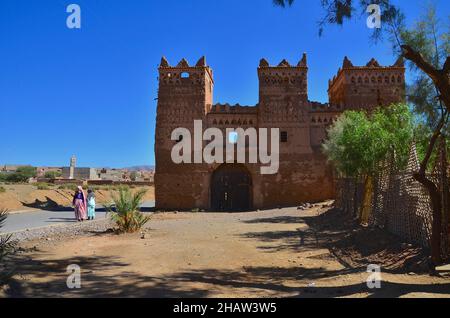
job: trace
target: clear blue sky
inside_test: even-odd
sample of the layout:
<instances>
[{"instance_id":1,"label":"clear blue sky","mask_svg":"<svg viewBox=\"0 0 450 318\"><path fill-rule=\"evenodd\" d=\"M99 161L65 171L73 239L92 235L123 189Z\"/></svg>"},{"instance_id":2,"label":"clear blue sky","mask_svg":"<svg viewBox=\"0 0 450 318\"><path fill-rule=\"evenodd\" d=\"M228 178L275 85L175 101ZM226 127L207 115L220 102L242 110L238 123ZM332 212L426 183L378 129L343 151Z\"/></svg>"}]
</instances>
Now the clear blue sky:
<instances>
[{"instance_id":1,"label":"clear blue sky","mask_svg":"<svg viewBox=\"0 0 450 318\"><path fill-rule=\"evenodd\" d=\"M271 0L69 0L0 0L0 164L67 165L71 155L76 154L80 166L99 166L119 167L154 163L153 151L157 89L157 67L163 54L174 65L183 57L193 64L204 54L215 75L214 101L254 105L258 99L258 86L256 69L260 58L266 57L273 65L285 58L295 64L300 58L303 51L308 53L309 73L309 96L311 100L327 102L327 82L336 72L346 54L356 64L364 64L373 56L383 64L392 64L394 60L388 43L376 45L370 43L364 16L347 24L342 28L334 26L327 28L323 37L318 37L317 22L323 13L319 6L320 0L311 1L299 0L290 10L274 7ZM71 3L80 4L82 12L82 30L71 30L66 27L66 7ZM405 10L409 21L413 21L424 8L423 1L397 1ZM439 16L447 18L450 11L449 0L436 0Z\"/></svg>"}]
</instances>

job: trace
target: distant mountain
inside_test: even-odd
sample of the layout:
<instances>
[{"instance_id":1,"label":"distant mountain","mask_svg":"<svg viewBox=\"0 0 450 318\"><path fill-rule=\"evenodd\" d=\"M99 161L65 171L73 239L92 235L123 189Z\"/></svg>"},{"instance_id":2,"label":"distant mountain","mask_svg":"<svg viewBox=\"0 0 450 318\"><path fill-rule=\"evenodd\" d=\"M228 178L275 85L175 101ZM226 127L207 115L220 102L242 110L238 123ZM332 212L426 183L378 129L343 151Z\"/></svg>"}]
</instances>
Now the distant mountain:
<instances>
[{"instance_id":1,"label":"distant mountain","mask_svg":"<svg viewBox=\"0 0 450 318\"><path fill-rule=\"evenodd\" d=\"M144 165L140 166L135 166L123 168L131 171L152 171L156 168L154 166L148 165Z\"/></svg>"}]
</instances>

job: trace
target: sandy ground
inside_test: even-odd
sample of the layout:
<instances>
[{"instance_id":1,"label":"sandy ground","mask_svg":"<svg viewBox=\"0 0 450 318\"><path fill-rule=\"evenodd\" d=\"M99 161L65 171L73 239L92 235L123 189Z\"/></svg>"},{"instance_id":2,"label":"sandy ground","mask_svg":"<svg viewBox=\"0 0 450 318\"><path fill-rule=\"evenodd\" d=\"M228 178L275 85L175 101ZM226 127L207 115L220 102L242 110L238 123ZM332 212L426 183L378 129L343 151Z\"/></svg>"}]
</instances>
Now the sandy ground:
<instances>
[{"instance_id":1,"label":"sandy ground","mask_svg":"<svg viewBox=\"0 0 450 318\"><path fill-rule=\"evenodd\" d=\"M17 273L9 289L5 288L3 296L30 297L352 297L450 297L450 278L432 276L425 274L409 274L388 270L381 272L382 280L381 289L369 289L366 283L368 276L365 266L351 267L340 262L330 251L330 247L341 237L341 233L330 229L322 230L314 225L325 207L316 207L303 212L294 208L237 214L193 213L166 213L154 215L143 239L140 234L119 236L106 233L96 233L92 236L58 242L41 241L28 243L27 247L36 246L35 251L22 256L22 261L17 263ZM75 263L81 267L82 289L69 290L66 285L66 267Z\"/></svg>"},{"instance_id":2,"label":"sandy ground","mask_svg":"<svg viewBox=\"0 0 450 318\"><path fill-rule=\"evenodd\" d=\"M1 184L6 190L6 192L0 193L0 209L8 209L10 213L14 213L36 209L47 209L70 206L73 196L73 191L66 189L59 189L59 186L52 186L47 190L38 190L36 186L27 184ZM96 191L96 195L97 203L110 203L115 191L103 189ZM137 189L144 189L148 190L144 199L144 201L154 201L154 187L138 187L131 190L134 191Z\"/></svg>"}]
</instances>

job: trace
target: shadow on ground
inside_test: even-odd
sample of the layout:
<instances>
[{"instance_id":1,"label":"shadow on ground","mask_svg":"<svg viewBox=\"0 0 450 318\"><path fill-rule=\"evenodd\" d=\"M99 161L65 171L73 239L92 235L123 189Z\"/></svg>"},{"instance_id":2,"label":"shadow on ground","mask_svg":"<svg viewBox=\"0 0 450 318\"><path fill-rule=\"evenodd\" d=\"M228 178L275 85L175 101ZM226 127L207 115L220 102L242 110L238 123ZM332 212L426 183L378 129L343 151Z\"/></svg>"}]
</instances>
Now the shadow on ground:
<instances>
[{"instance_id":1,"label":"shadow on ground","mask_svg":"<svg viewBox=\"0 0 450 318\"><path fill-rule=\"evenodd\" d=\"M317 215L307 215L299 217L285 216L248 220L243 222L251 224L262 223L295 224L300 226L296 230L253 232L242 234L241 237L248 239L256 239L263 243L258 248L274 253L285 250L290 250L296 252L321 249L328 249L335 258L346 268L366 268L370 264L380 264L385 272L398 273L406 273L410 271L418 273L429 273L431 264L429 260L429 251L424 248L405 243L398 237L378 228L363 228L355 220L350 218L339 210L333 208Z\"/></svg>"},{"instance_id":2,"label":"shadow on ground","mask_svg":"<svg viewBox=\"0 0 450 318\"><path fill-rule=\"evenodd\" d=\"M32 203L21 202L23 206L30 208L37 209L52 211L70 211L74 210L70 207L64 206L59 204L55 201L48 197L46 197L45 201L42 201L37 199Z\"/></svg>"},{"instance_id":3,"label":"shadow on ground","mask_svg":"<svg viewBox=\"0 0 450 318\"><path fill-rule=\"evenodd\" d=\"M302 266L284 267L246 267L236 270L207 269L182 271L160 276L149 276L127 270L129 264L118 258L94 256L52 260L50 255L34 252L32 260L26 253L18 256L12 263L17 264L16 275L7 290L7 296L12 297L132 297L173 298L210 297L225 295L236 296L245 295L253 297L344 297L358 294L370 297L398 297L414 293L430 293L448 295L450 291L450 283L436 284L426 284L382 282L382 289L368 289L366 283L347 283L341 279L341 286L327 285L317 280L353 274L365 272L368 264L378 257L379 261L389 263L389 257L400 252L397 243L393 242L396 238L383 233L377 233L380 237L370 237L374 234L365 228L365 235L382 243L363 246L353 240L361 240L362 230L357 228L338 211L332 209L321 215L294 217L285 216L243 221L247 223L270 223L298 224L298 230L288 231L268 231L244 233L240 237L261 242L260 248L269 253L285 250L304 251L309 249L328 248L345 268L337 270L332 270L320 267L308 268ZM66 287L67 265L76 264L81 267L82 288L71 290ZM401 267L398 260L382 271L389 273L404 273L404 263ZM317 286L312 287L307 283L317 281ZM335 252L345 250L347 254Z\"/></svg>"},{"instance_id":4,"label":"shadow on ground","mask_svg":"<svg viewBox=\"0 0 450 318\"><path fill-rule=\"evenodd\" d=\"M29 260L20 264L17 269L20 273L21 279L13 279L7 292L7 296L12 297L136 297L169 298L213 297L225 291L229 295L251 294L255 297L279 296L288 297L339 297L350 296L363 293L369 297L397 297L411 293L425 293L448 294L450 287L450 283L437 285L433 284L407 284L387 282L382 282L382 288L377 290L369 290L365 283L351 284L340 286L320 286L310 287L306 284L298 284L299 281L313 281L317 279L356 273L358 269L328 270L321 268L307 268L253 267L245 268L240 272L211 269L181 272L170 275L155 277L141 275L137 273L127 271L128 264L124 263L117 259L108 257L75 257L67 259L42 261ZM66 283L67 276L66 269L69 264L78 264L82 270L81 274L82 284L81 289L68 289ZM121 270L121 275L109 275L109 270ZM33 280L25 279L30 275L34 276Z\"/></svg>"}]
</instances>

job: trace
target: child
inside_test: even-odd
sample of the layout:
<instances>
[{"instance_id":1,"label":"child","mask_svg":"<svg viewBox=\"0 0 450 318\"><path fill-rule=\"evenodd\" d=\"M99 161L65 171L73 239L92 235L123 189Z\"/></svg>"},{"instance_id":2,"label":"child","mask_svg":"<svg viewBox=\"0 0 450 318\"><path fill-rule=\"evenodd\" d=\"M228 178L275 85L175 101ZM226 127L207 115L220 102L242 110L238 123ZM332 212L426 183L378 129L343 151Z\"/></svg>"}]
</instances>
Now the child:
<instances>
[{"instance_id":1,"label":"child","mask_svg":"<svg viewBox=\"0 0 450 318\"><path fill-rule=\"evenodd\" d=\"M88 191L87 200L87 210L88 220L94 220L95 218L95 208L96 204L95 199L95 195L93 191L89 189Z\"/></svg>"}]
</instances>

